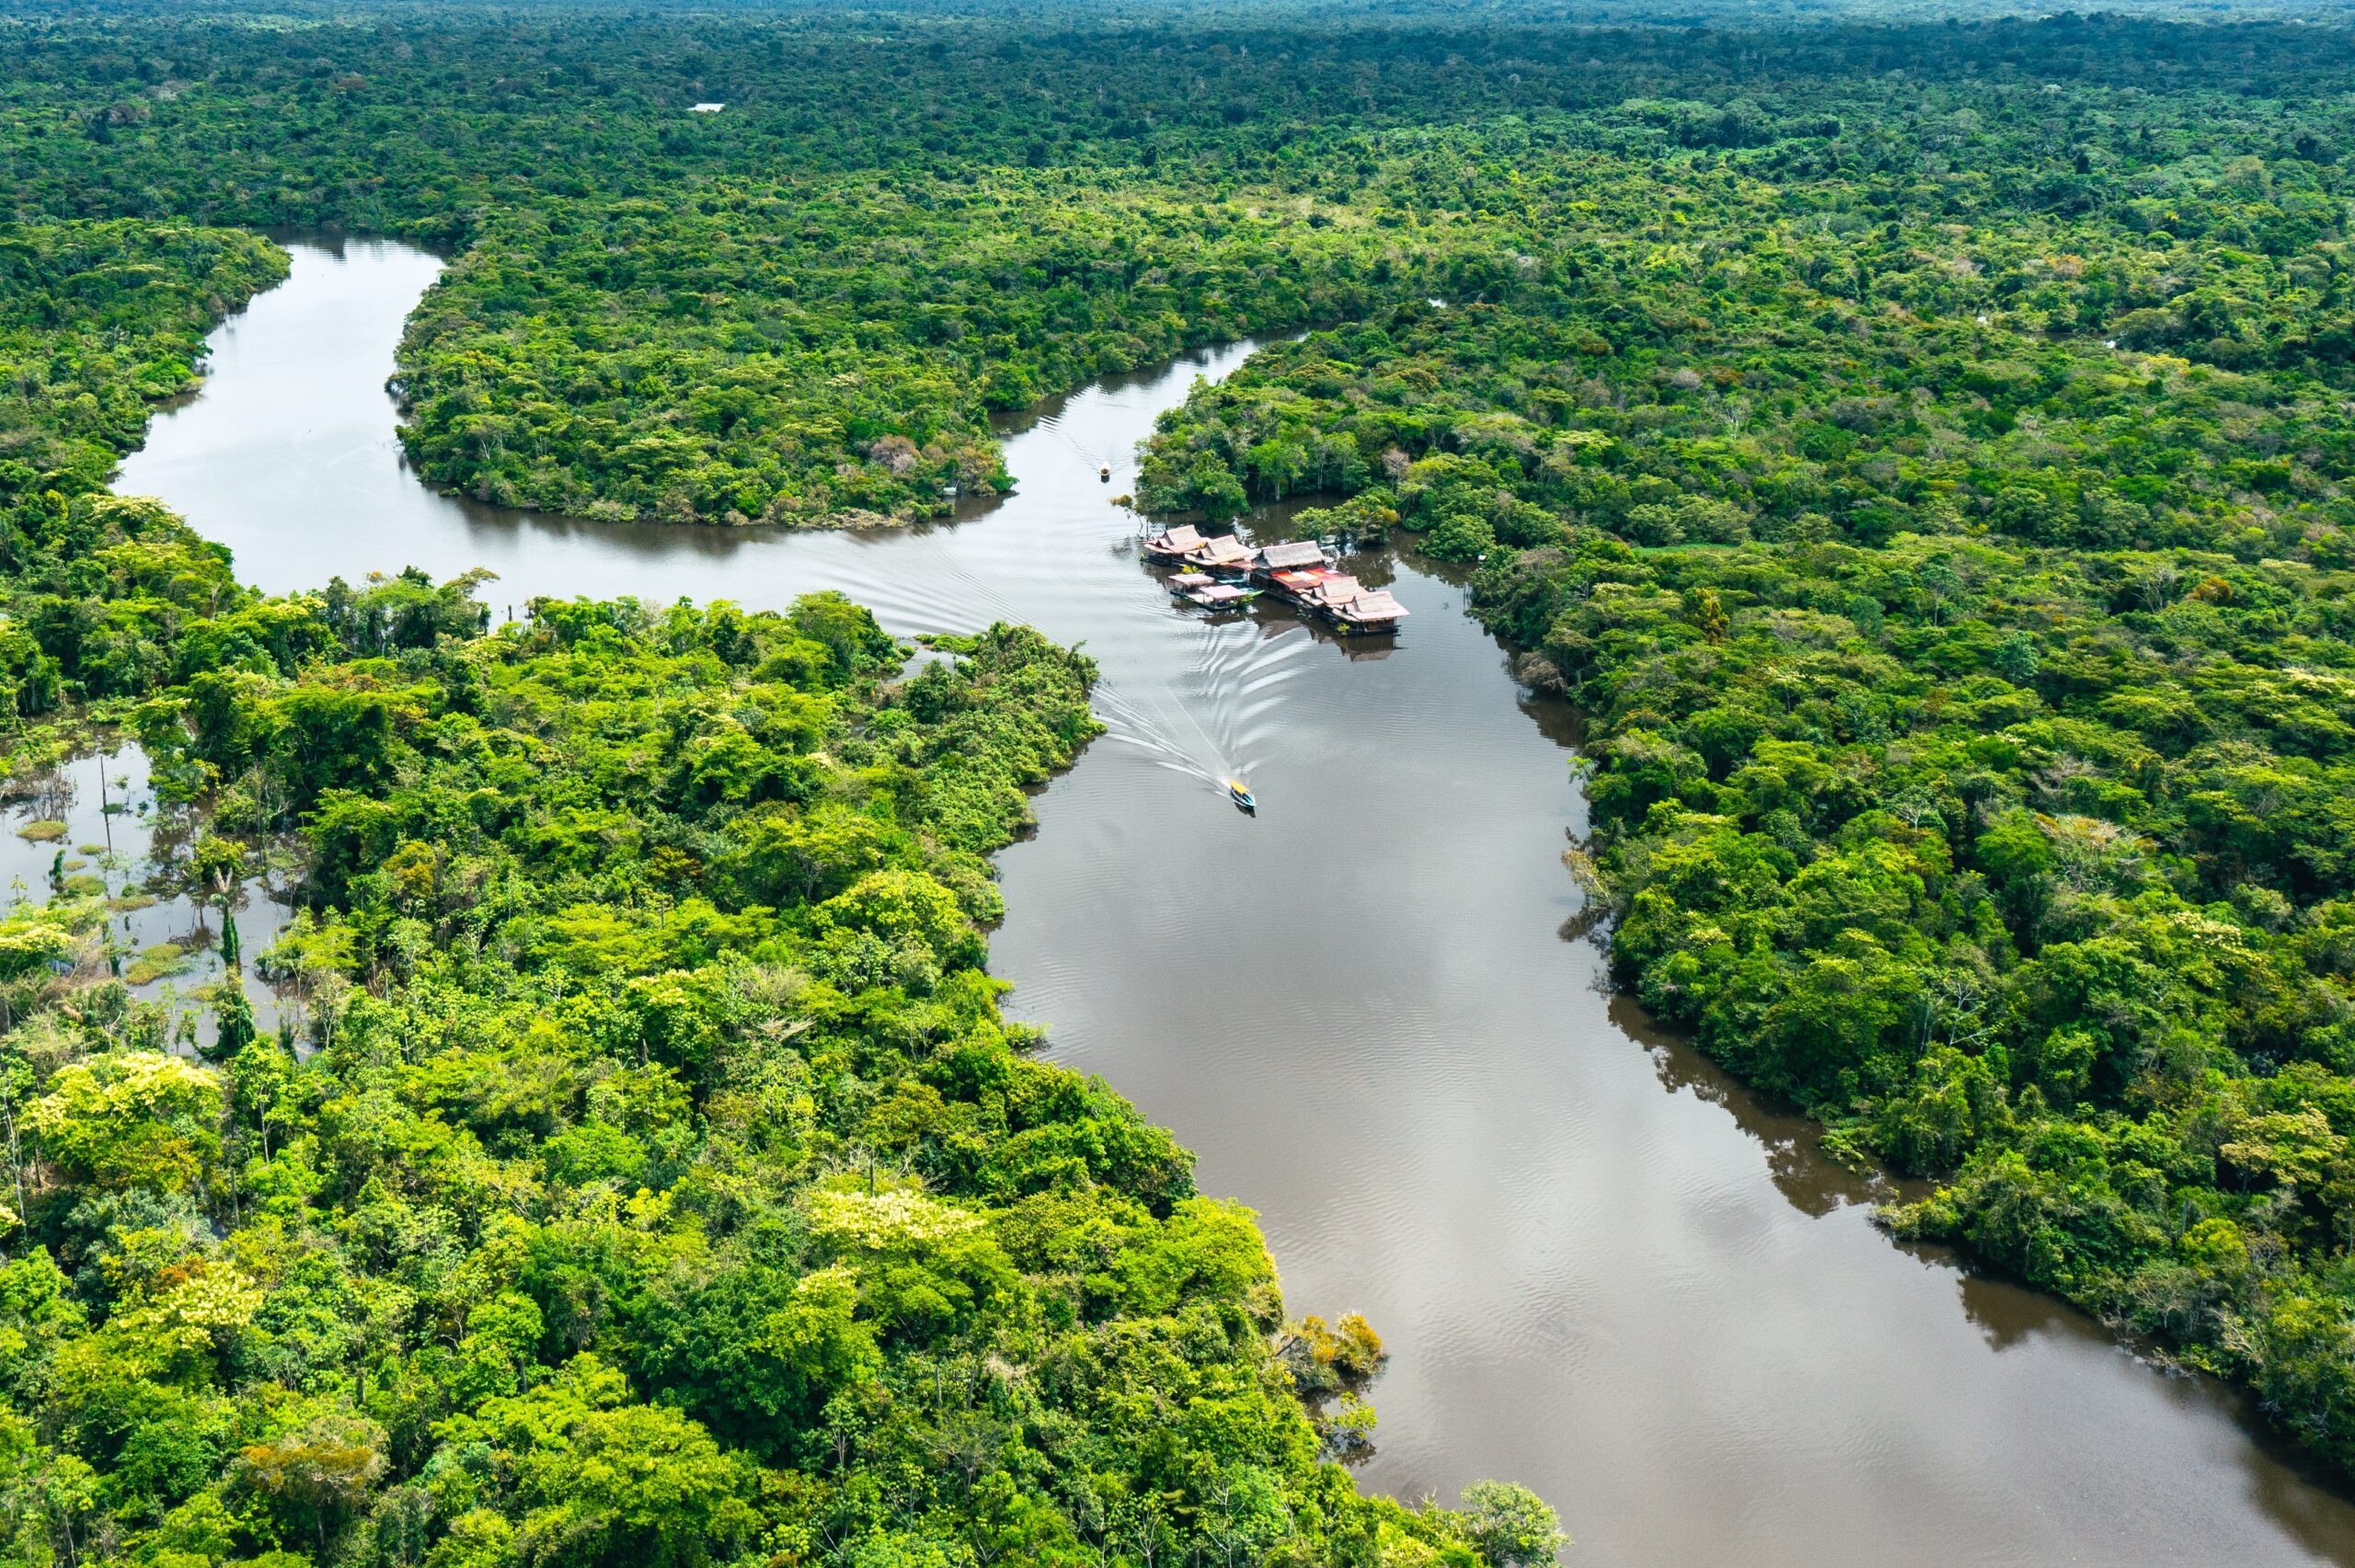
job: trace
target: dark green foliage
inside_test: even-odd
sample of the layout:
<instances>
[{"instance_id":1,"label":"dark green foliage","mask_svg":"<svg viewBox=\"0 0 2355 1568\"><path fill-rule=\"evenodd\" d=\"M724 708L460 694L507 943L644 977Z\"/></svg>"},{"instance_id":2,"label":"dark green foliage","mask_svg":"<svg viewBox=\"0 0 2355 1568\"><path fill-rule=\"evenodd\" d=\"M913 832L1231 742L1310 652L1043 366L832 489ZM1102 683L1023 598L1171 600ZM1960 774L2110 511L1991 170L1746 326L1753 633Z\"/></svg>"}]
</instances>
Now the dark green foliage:
<instances>
[{"instance_id":1,"label":"dark green foliage","mask_svg":"<svg viewBox=\"0 0 2355 1568\"><path fill-rule=\"evenodd\" d=\"M1500 27L1485 32L1291 13L1171 33L1097 20L1043 31L1021 18L385 15L283 30L202 21L31 21L0 40L0 156L18 216L178 215L212 223L334 224L427 237L464 249L402 348L413 452L433 479L488 498L600 516L852 521L924 514L1003 482L983 416L1203 340L1440 297L1460 303L1637 262L1645 286L1548 352L1683 341L1723 303L1795 328L1784 361L1890 308L1953 317L1963 303L2232 368L2344 364L2355 330L2327 257L2343 186L2345 35L2314 29L2248 28L2221 51L2198 29L2101 19L1759 36ZM2038 400L2039 364L1989 357L1965 332L1935 346L2000 420ZM1344 458L1280 441L1255 458L1254 479L1273 490L1359 480ZM1791 509L1884 538L1903 516L1799 484ZM1798 435L1807 463L1845 460L1848 438L1893 412L1867 403ZM2000 223L1999 272L1924 226ZM1198 468L1185 500L1222 516L1241 503L1215 468ZM2061 527L2058 498L2024 486L2009 505L2021 527ZM1723 265L1758 226L1803 236L1755 263ZM2245 488L2293 489L2273 454L2243 453ZM1463 519L1435 521L1445 553L1476 555L1485 537ZM2133 526L2097 504L2065 524L2098 534ZM1655 231L1643 253L1597 256L1630 227ZM2137 478L2172 474L2162 430Z\"/></svg>"},{"instance_id":2,"label":"dark green foliage","mask_svg":"<svg viewBox=\"0 0 2355 1568\"><path fill-rule=\"evenodd\" d=\"M1003 911L984 858L1027 819L1027 790L1067 764L1095 729L1087 663L1028 631L938 640L937 658L903 679L907 655L861 608L833 595L785 612L538 601L526 623L489 635L474 581L415 574L269 600L238 586L226 555L155 504L103 491L153 399L182 388L202 332L283 265L265 241L155 221L29 224L1 280L10 395L0 441L22 460L2 493L6 667L27 772L66 753L81 726L111 717L140 739L157 790L210 814L172 873L209 898L270 850L300 853L303 912L275 944L237 954L293 1004L275 1039L240 997L215 998L215 1027L175 1042L158 1010L129 1002L97 939L106 910L71 887L0 921L0 1091L17 1133L0 1261L0 1557L28 1565L1518 1561L1552 1516L1524 1492L1465 1517L1362 1497L1335 1460L1362 1457L1362 1406L1328 1411L1280 1353L1282 1299L1257 1226L1194 1192L1189 1155L1106 1087L1037 1060L983 971L984 930ZM945 331L905 340L921 373L847 395L842 352L894 246L950 233L906 228L831 274L840 296L763 352L781 368L740 412L764 436L752 459L726 448L727 429L695 425L689 467L720 462L812 495L908 510L944 473L996 474L983 407L1260 321L1363 298L1286 270L1239 221L1234 238L1203 247L1184 223L1135 251L1120 232L1149 200L1108 217L1043 206L1020 182L969 232L976 246L899 276L904 298L961 296L992 342L952 351ZM626 405L613 411L644 430L667 426L675 393L726 400L673 275L636 294L615 280L647 334L635 346L576 329L595 305L568 295L539 339L493 374L485 338L458 351L471 369L415 364L419 451L496 452L488 425L435 424L480 385L539 433L521 377L630 362ZM302 115L185 83L216 172L269 144L282 153L310 130ZM701 204L597 207L649 247L732 245ZM681 468L578 469L597 497L675 516ZM67 182L98 200L127 167L138 108L80 120L99 164ZM485 244L481 321L503 338L524 268ZM13 142L15 191L77 149ZM925 427L915 466L857 420ZM815 457L786 461L764 437L807 417ZM175 205L250 218L227 183ZM744 498L743 475L696 491L698 516ZM1077 292L1039 291L1031 266L1088 274ZM54 57L111 81L112 57L85 49ZM834 473L840 441L885 478ZM502 212L543 238L563 212ZM676 379L649 383L632 355L667 356ZM249 199L281 213L307 199L288 187Z\"/></svg>"},{"instance_id":3,"label":"dark green foliage","mask_svg":"<svg viewBox=\"0 0 2355 1568\"><path fill-rule=\"evenodd\" d=\"M403 347L400 387L413 421L405 437L426 475L490 500L603 517L824 524L945 512L953 496L987 496L1006 483L985 418L1097 375L1149 364L1189 345L1362 307L1372 297L1354 247L1285 220L1203 222L1182 191L1149 184L1012 172L986 179L842 179L787 186L722 184L686 201L559 202L494 221L416 316Z\"/></svg>"},{"instance_id":4,"label":"dark green foliage","mask_svg":"<svg viewBox=\"0 0 2355 1568\"><path fill-rule=\"evenodd\" d=\"M204 334L221 316L285 275L284 255L259 236L190 225L120 222L0 225L0 508L26 505L48 491L69 497L105 486L121 454L139 444L154 402L193 387Z\"/></svg>"},{"instance_id":5,"label":"dark green foliage","mask_svg":"<svg viewBox=\"0 0 2355 1568\"><path fill-rule=\"evenodd\" d=\"M1646 165L1610 152L1492 162L1479 199L1523 235L1530 264L1440 308L1416 303L1269 350L1162 421L1139 485L1148 503L1181 508L1220 482L1268 498L1305 483L1352 492L1334 526L1404 525L1440 558L1472 561L1478 612L1523 648L1522 678L1581 704L1594 841L1571 857L1607 904L1617 974L1728 1064L1831 1121L1834 1143L1946 1179L1935 1196L1891 1216L2252 1385L2300 1438L2340 1464L2355 1460L2355 1053L2347 1036L2355 764L2346 360L2338 346L2346 245L2331 158L2188 93L2149 102L2094 200L2039 200L2050 155L2018 142L1960 145L1907 182L1775 149ZM1942 115L2019 122L2002 94L1923 109L1905 135ZM2220 113L2199 166L2168 155L2186 116Z\"/></svg>"}]
</instances>

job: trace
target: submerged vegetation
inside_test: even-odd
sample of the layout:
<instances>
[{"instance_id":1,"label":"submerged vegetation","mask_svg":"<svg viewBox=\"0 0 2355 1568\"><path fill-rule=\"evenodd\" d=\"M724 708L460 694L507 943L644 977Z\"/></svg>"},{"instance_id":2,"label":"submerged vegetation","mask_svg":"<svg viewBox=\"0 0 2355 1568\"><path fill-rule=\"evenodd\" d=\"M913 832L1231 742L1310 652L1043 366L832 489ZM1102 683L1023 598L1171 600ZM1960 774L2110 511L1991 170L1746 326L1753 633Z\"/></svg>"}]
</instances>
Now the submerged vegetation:
<instances>
[{"instance_id":1,"label":"submerged vegetation","mask_svg":"<svg viewBox=\"0 0 2355 1568\"><path fill-rule=\"evenodd\" d=\"M278 275L277 252L221 224L327 223L438 241L456 258L408 328L396 381L421 471L483 498L600 517L814 525L920 516L1005 483L987 416L1196 342L1308 327L1166 416L1143 463L1140 503L1217 519L1303 493L1463 566L1527 681L1585 706L1594 837L1568 859L1607 910L1619 976L1728 1064L1822 1116L1835 1146L1938 1179L1893 1225L1947 1240L2256 1391L2317 1454L2355 1465L2355 297L2349 290L2349 35L2328 28L2202 29L2108 17L1775 34L1197 17L1172 30L934 17L483 19L387 14L297 27L158 18L22 24L0 35L0 157L17 223L0 235L0 653L28 760L92 716L132 727L167 785L209 807L224 841L294 834L306 851L303 919L256 962L304 1001L288 1040L223 1032L213 1066L160 1054L150 1019L81 961L72 899L0 923L16 1221L0 1282L10 1547L29 1562L121 1557L178 1568L273 1551L324 1562L1539 1562L1555 1543L1542 1504L1491 1487L1455 1515L1362 1499L1331 1461L1360 1457L1379 1343L1361 1322L1290 1327L1249 1217L1194 1195L1185 1155L1106 1090L1031 1059L979 965L996 899L982 859L1090 730L1086 661L1014 628L950 644L914 675L863 612L549 604L491 634L468 589L408 578L269 601L159 508L102 493L147 404L188 384L200 330Z\"/></svg>"}]
</instances>

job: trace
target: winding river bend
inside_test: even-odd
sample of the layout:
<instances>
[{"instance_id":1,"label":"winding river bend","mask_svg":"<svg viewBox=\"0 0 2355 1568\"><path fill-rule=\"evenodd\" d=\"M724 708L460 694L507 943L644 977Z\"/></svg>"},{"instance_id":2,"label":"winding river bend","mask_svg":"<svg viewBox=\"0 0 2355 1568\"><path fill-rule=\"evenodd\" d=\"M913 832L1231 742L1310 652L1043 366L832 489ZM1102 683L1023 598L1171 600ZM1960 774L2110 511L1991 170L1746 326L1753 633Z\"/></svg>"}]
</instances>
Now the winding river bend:
<instances>
[{"instance_id":1,"label":"winding river bend","mask_svg":"<svg viewBox=\"0 0 2355 1568\"><path fill-rule=\"evenodd\" d=\"M396 244L298 242L291 279L215 333L208 388L159 420L120 487L160 497L235 552L244 578L278 591L415 565L439 577L488 567L495 614L536 594L726 598L757 608L836 587L902 633L1022 619L1095 655L1110 735L1038 800L1041 833L1001 856L1010 917L992 947L1017 1014L1050 1025L1056 1059L1104 1076L1200 1153L1200 1185L1259 1210L1295 1312L1365 1310L1393 1349L1370 1484L1414 1498L1492 1474L1533 1484L1563 1512L1580 1565L2355 1563L2355 1508L2290 1468L2211 1385L2152 1371L2063 1308L1891 1243L1867 1223L1871 1187L1818 1159L1803 1125L1758 1104L1605 992L1594 947L1560 933L1580 902L1557 857L1582 807L1565 764L1573 715L1519 692L1448 581L1387 555L1358 562L1416 612L1395 649L1347 648L1276 612L1209 623L1178 612L1134 559L1128 515L1108 505L1155 411L1240 361L1243 345L1090 388L1038 414L1008 441L1018 496L955 524L859 536L600 526L504 513L431 494L403 468L383 386L402 322L438 270L434 258ZM1263 805L1256 821L1235 813L1213 782L1222 768L1244 772Z\"/></svg>"}]
</instances>

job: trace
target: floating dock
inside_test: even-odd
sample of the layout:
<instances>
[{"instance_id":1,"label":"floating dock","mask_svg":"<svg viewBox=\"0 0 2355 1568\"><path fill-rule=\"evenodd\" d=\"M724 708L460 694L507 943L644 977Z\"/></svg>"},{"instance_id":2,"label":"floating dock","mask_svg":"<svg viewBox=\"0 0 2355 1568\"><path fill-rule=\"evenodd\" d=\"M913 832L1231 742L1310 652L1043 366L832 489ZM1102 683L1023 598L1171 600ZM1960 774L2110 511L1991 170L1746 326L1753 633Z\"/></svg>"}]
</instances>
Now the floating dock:
<instances>
[{"instance_id":1,"label":"floating dock","mask_svg":"<svg viewBox=\"0 0 2355 1568\"><path fill-rule=\"evenodd\" d=\"M1258 596L1258 590L1230 582L1221 581L1206 573L1189 571L1174 575L1169 584L1172 594L1182 601L1214 610L1237 608Z\"/></svg>"}]
</instances>

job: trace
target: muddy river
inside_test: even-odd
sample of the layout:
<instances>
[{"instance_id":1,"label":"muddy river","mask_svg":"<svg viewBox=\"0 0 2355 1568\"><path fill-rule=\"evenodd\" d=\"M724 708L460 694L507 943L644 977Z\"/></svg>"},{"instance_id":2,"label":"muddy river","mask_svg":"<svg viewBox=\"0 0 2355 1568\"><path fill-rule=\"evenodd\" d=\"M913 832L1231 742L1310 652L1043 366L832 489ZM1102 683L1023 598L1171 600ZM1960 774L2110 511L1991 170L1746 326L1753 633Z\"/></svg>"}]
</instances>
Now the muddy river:
<instances>
[{"instance_id":1,"label":"muddy river","mask_svg":"<svg viewBox=\"0 0 2355 1568\"><path fill-rule=\"evenodd\" d=\"M1369 1487L1446 1499L1482 1475L1524 1481L1561 1509L1579 1564L2355 1563L2355 1507L2301 1476L2215 1387L2154 1370L2064 1308L1894 1244L1869 1224L1870 1185L1819 1160L1802 1125L1748 1097L1609 993L1558 854L1583 811L1568 767L1575 715L1522 692L1443 577L1384 553L1356 561L1414 612L1396 646L1347 647L1274 610L1209 621L1177 608L1134 555L1134 519L1111 504L1156 411L1240 361L1240 346L1092 387L1027 419L1008 441L1019 494L950 524L859 536L604 526L504 513L431 493L403 467L384 383L402 322L438 270L434 258L396 244L296 242L293 277L216 333L206 390L159 419L121 487L162 498L236 553L243 578L277 591L417 566L439 577L486 567L496 616L538 594L718 598L770 607L820 587L846 590L901 633L1025 619L1100 661L1108 736L1037 801L1040 832L1001 856L1010 916L993 946L1017 1014L1048 1025L1054 1058L1103 1076L1199 1152L1200 1186L1259 1211L1295 1312L1365 1311L1392 1348ZM1240 771L1262 803L1256 820L1233 810L1214 779Z\"/></svg>"}]
</instances>

